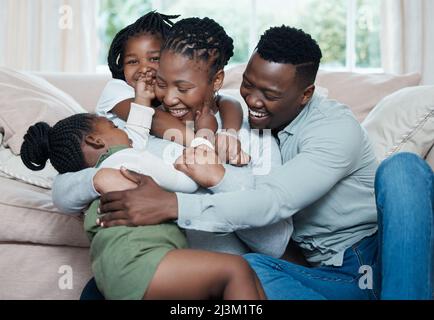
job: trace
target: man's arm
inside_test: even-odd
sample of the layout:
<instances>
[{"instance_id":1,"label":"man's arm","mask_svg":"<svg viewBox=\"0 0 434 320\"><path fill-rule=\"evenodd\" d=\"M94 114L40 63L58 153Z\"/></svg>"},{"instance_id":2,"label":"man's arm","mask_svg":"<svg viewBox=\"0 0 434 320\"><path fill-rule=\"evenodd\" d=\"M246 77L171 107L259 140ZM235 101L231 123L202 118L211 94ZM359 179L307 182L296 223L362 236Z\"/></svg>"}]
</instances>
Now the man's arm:
<instances>
[{"instance_id":1,"label":"man's arm","mask_svg":"<svg viewBox=\"0 0 434 320\"><path fill-rule=\"evenodd\" d=\"M332 121L325 126L311 128L299 142L300 153L266 176L255 176L255 189L251 190L209 195L190 195L177 193L178 213L178 223L181 228L196 229L212 232L231 232L242 229L265 226L290 217L319 200L329 192L342 179L352 173L358 161L362 148L363 134L360 125L354 120L345 119Z\"/></svg>"}]
</instances>

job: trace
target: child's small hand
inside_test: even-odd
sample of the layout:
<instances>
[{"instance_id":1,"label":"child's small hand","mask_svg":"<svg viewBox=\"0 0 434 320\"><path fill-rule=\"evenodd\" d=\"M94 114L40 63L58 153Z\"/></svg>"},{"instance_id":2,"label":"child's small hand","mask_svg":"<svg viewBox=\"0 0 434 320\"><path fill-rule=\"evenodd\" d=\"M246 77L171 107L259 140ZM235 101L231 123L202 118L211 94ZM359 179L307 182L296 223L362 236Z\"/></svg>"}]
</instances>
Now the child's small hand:
<instances>
[{"instance_id":1,"label":"child's small hand","mask_svg":"<svg viewBox=\"0 0 434 320\"><path fill-rule=\"evenodd\" d=\"M184 151L182 156L177 159L174 165L176 169L184 173L196 182L196 183L205 188L215 187L223 178L225 173L225 169L221 163L219 158L214 150L204 145L202 145L195 148L186 148Z\"/></svg>"},{"instance_id":2,"label":"child's small hand","mask_svg":"<svg viewBox=\"0 0 434 320\"><path fill-rule=\"evenodd\" d=\"M221 134L217 134L215 141L215 146L218 154L221 160L226 163L236 166L244 166L248 164L251 160L251 158L248 154L243 151L241 147L241 143L238 138L234 135L219 133Z\"/></svg>"},{"instance_id":3,"label":"child's small hand","mask_svg":"<svg viewBox=\"0 0 434 320\"><path fill-rule=\"evenodd\" d=\"M154 89L155 85L155 71L149 69L144 75L140 76L136 83L135 90L135 103L137 103L146 106L151 106L151 102L155 97L155 93Z\"/></svg>"}]
</instances>

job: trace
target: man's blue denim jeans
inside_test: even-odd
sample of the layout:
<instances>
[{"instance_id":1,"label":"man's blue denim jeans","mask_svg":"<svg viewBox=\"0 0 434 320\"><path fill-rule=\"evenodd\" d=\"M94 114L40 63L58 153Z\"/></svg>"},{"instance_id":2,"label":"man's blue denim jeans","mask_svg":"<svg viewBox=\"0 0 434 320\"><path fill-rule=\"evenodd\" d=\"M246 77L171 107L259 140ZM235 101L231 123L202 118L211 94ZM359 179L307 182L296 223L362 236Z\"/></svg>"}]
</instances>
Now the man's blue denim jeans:
<instances>
[{"instance_id":1,"label":"man's blue denim jeans","mask_svg":"<svg viewBox=\"0 0 434 320\"><path fill-rule=\"evenodd\" d=\"M381 240L379 262L382 271L381 298L385 300L393 299L418 300L433 299L433 287L434 265L433 261L434 243L434 175L427 163L417 156L409 153L401 153L385 161L378 171L376 179L376 188L377 206L379 215L380 235Z\"/></svg>"},{"instance_id":2,"label":"man's blue denim jeans","mask_svg":"<svg viewBox=\"0 0 434 320\"><path fill-rule=\"evenodd\" d=\"M249 254L245 256L258 275L269 299L319 300L328 299L406 299L431 299L433 292L433 239L434 175L427 163L414 154L400 153L383 162L376 175L376 193L379 218L379 230L378 235L364 239L354 246L346 250L343 267L328 267L308 268L258 254ZM370 274L363 274L364 265L371 267L373 284L373 290L369 290L364 280Z\"/></svg>"},{"instance_id":3,"label":"man's blue denim jeans","mask_svg":"<svg viewBox=\"0 0 434 320\"><path fill-rule=\"evenodd\" d=\"M244 256L254 270L257 274L263 286L268 299L275 300L364 300L378 299L378 291L374 289L378 276L377 255L378 241L376 233L375 235L364 239L357 244L346 250L344 257L344 262L342 267L325 266L313 268L310 268L298 265L282 260L258 254L248 254ZM370 269L366 275L369 279L365 281L361 277L369 267Z\"/></svg>"}]
</instances>

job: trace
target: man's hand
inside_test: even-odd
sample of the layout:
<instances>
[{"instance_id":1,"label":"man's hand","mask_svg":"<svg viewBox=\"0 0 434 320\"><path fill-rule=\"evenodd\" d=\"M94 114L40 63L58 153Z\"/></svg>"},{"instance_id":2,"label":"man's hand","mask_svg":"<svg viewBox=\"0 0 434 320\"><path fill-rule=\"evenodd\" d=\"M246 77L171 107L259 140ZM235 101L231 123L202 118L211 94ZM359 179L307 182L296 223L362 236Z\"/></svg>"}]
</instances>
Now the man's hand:
<instances>
[{"instance_id":1,"label":"man's hand","mask_svg":"<svg viewBox=\"0 0 434 320\"><path fill-rule=\"evenodd\" d=\"M175 168L188 176L201 186L205 188L209 188L218 185L225 175L225 169L221 163L220 160L215 151L204 145L202 145L196 148L187 148L184 150L183 155L176 160L175 164Z\"/></svg>"},{"instance_id":2,"label":"man's hand","mask_svg":"<svg viewBox=\"0 0 434 320\"><path fill-rule=\"evenodd\" d=\"M115 191L121 191L133 189L137 187L137 184L129 179L123 175L120 170L105 168L99 170L96 174L93 179L94 188L98 193L102 194Z\"/></svg>"},{"instance_id":3,"label":"man's hand","mask_svg":"<svg viewBox=\"0 0 434 320\"><path fill-rule=\"evenodd\" d=\"M137 184L137 188L132 190L108 193L101 196L99 212L105 215L96 222L103 227L126 226L133 226L156 225L171 220L177 219L178 211L178 206L176 194L164 190L156 184L152 178L123 169L121 171L124 176Z\"/></svg>"},{"instance_id":4,"label":"man's hand","mask_svg":"<svg viewBox=\"0 0 434 320\"><path fill-rule=\"evenodd\" d=\"M215 144L217 152L221 160L226 163L236 166L245 166L251 161L251 157L243 151L241 147L241 143L235 134L230 134L220 133L216 135Z\"/></svg>"}]
</instances>

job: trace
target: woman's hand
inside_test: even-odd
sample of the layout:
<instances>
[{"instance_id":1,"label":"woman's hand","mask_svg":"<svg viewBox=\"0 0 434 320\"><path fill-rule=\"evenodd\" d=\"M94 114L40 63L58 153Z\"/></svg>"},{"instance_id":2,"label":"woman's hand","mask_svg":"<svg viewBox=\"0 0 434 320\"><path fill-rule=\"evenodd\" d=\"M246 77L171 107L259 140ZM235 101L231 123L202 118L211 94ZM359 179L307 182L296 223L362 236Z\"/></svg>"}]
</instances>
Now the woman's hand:
<instances>
[{"instance_id":1,"label":"woman's hand","mask_svg":"<svg viewBox=\"0 0 434 320\"><path fill-rule=\"evenodd\" d=\"M175 165L176 169L184 173L196 182L196 183L205 188L210 188L218 185L225 175L225 169L221 163L219 158L215 151L204 145L202 145L196 148L186 148L183 153L183 155L176 160Z\"/></svg>"},{"instance_id":2,"label":"woman's hand","mask_svg":"<svg viewBox=\"0 0 434 320\"><path fill-rule=\"evenodd\" d=\"M125 169L121 169L121 173L130 181L134 181L137 186L134 190L107 193L101 196L99 210L104 216L96 221L101 227L127 226L133 226L156 225L171 220L177 219L178 213L178 206L176 194L164 190L156 184L152 178Z\"/></svg>"}]
</instances>

